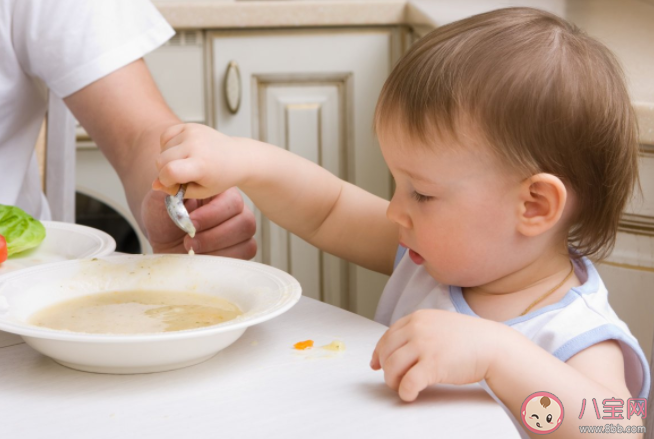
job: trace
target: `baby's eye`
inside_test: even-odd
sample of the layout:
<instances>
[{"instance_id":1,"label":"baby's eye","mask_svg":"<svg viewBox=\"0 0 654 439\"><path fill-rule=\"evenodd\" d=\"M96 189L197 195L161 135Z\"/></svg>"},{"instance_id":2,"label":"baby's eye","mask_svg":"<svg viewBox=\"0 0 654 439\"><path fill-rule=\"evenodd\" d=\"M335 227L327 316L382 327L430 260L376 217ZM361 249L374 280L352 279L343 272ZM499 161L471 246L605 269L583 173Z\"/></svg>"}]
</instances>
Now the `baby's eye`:
<instances>
[{"instance_id":1,"label":"baby's eye","mask_svg":"<svg viewBox=\"0 0 654 439\"><path fill-rule=\"evenodd\" d=\"M420 203L421 202L425 202L430 200L434 197L423 195L414 191L413 193L413 197Z\"/></svg>"},{"instance_id":2,"label":"baby's eye","mask_svg":"<svg viewBox=\"0 0 654 439\"><path fill-rule=\"evenodd\" d=\"M533 418L539 419L539 416L536 414L532 414L530 418L534 419Z\"/></svg>"},{"instance_id":3,"label":"baby's eye","mask_svg":"<svg viewBox=\"0 0 654 439\"><path fill-rule=\"evenodd\" d=\"M548 423L552 423L552 415L550 414L548 414L546 418L546 419Z\"/></svg>"}]
</instances>

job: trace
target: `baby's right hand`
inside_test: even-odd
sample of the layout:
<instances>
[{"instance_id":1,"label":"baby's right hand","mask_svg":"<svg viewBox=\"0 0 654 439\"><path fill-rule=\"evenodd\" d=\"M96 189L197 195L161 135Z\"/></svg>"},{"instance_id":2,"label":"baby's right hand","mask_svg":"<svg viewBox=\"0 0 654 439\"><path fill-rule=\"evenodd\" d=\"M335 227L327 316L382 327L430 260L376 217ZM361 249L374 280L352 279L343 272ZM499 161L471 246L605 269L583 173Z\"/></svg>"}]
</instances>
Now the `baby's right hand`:
<instances>
[{"instance_id":1,"label":"baby's right hand","mask_svg":"<svg viewBox=\"0 0 654 439\"><path fill-rule=\"evenodd\" d=\"M155 162L159 172L158 177L153 183L152 188L172 194L176 193L180 184L188 183L185 197L199 199L208 198L239 184L246 177L247 161L241 156L243 151L233 145L238 141L209 127L198 124L180 124L168 128L161 136L161 153Z\"/></svg>"}]
</instances>

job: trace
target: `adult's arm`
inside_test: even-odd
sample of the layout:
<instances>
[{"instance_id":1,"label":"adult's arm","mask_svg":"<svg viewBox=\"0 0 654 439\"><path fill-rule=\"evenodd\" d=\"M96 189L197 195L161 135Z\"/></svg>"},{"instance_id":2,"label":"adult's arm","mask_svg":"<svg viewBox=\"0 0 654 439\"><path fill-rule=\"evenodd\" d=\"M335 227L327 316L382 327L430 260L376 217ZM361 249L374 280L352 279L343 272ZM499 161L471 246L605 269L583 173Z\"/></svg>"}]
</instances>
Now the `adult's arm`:
<instances>
[{"instance_id":1,"label":"adult's arm","mask_svg":"<svg viewBox=\"0 0 654 439\"><path fill-rule=\"evenodd\" d=\"M92 83L63 100L95 142L117 172L125 188L130 208L139 224L143 228L140 206L156 174L154 159L159 152L159 135L166 127L179 123L179 119L169 108L155 84L143 60L140 59Z\"/></svg>"},{"instance_id":2,"label":"adult's arm","mask_svg":"<svg viewBox=\"0 0 654 439\"><path fill-rule=\"evenodd\" d=\"M163 194L151 191L151 185L157 174L155 160L160 151L160 135L167 127L180 123L179 118L169 108L154 82L144 61L139 59L92 83L64 99L65 103L92 138L117 172L123 184L130 208L142 230L146 233L155 252L186 252L191 246L197 252L245 258L252 258L257 250L254 240L255 220L251 211L244 206L241 196L234 188L210 199L191 203L188 207L198 232L193 240L175 227L165 213L163 202Z\"/></svg>"}]
</instances>

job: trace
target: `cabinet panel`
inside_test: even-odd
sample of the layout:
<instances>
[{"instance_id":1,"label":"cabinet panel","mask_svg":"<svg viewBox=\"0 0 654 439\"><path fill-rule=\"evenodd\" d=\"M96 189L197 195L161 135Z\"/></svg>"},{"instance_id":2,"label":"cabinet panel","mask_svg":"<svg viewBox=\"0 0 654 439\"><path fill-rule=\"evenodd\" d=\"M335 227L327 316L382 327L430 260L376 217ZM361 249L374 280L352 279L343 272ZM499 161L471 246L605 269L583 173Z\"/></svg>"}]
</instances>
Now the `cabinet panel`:
<instances>
[{"instance_id":1,"label":"cabinet panel","mask_svg":"<svg viewBox=\"0 0 654 439\"><path fill-rule=\"evenodd\" d=\"M623 215L614 250L604 263L597 267L609 291L609 300L619 317L625 321L634 335L639 341L648 359L650 358L654 333L654 320L651 316L654 312L654 235L654 166L654 145L642 145L640 159L640 182L642 194L637 192Z\"/></svg>"},{"instance_id":2,"label":"cabinet panel","mask_svg":"<svg viewBox=\"0 0 654 439\"><path fill-rule=\"evenodd\" d=\"M205 123L207 119L205 114L204 43L202 31L178 31L175 36L165 44L152 52L145 55L144 59L157 85L169 106L183 121Z\"/></svg>"},{"instance_id":3,"label":"cabinet panel","mask_svg":"<svg viewBox=\"0 0 654 439\"><path fill-rule=\"evenodd\" d=\"M286 84L269 80L260 82L258 89L259 108L263 110L259 137L263 140L286 149L324 167L335 175L344 176L344 133L339 114L344 101L343 83L337 81L331 84L316 85L311 81ZM333 256L324 253L262 217L261 219L263 262L286 270L300 281L307 296L341 306L346 305L348 295L347 282L349 268ZM330 276L329 283L325 283Z\"/></svg>"},{"instance_id":4,"label":"cabinet panel","mask_svg":"<svg viewBox=\"0 0 654 439\"><path fill-rule=\"evenodd\" d=\"M269 32L257 31L229 31L208 33L213 70L213 111L215 127L226 134L256 138L289 150L319 164L335 174L383 198L390 199L391 179L372 132L372 119L378 94L399 52L401 32L391 28L359 29L279 30ZM257 213L259 224L257 236L260 246L258 260L289 271L302 282L305 294L354 311L371 318L387 277L347 263L315 249L294 236L289 236ZM241 97L239 109L233 114L226 103L226 89L234 91L234 80L226 88L225 77L230 63L237 65L240 73Z\"/></svg>"}]
</instances>

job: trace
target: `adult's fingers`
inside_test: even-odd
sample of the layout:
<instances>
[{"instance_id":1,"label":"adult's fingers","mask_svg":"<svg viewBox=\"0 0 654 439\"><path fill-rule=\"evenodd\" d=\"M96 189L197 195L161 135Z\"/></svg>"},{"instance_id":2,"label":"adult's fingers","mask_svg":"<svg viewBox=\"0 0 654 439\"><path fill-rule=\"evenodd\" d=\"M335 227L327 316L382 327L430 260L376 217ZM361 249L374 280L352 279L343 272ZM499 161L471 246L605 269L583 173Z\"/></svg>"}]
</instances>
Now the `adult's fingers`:
<instances>
[{"instance_id":1,"label":"adult's fingers","mask_svg":"<svg viewBox=\"0 0 654 439\"><path fill-rule=\"evenodd\" d=\"M229 247L203 254L207 254L216 256L231 257L231 258L249 260L253 258L256 254L257 248L257 244L255 238L250 238L249 240L241 242L233 246ZM186 240L184 245L186 249ZM194 248L194 252L196 252Z\"/></svg>"},{"instance_id":2,"label":"adult's fingers","mask_svg":"<svg viewBox=\"0 0 654 439\"><path fill-rule=\"evenodd\" d=\"M196 229L200 231L211 228L241 213L246 209L240 192L235 188L231 188L219 194L207 199L198 199L192 202L187 202L187 207L192 219L197 224Z\"/></svg>"},{"instance_id":3,"label":"adult's fingers","mask_svg":"<svg viewBox=\"0 0 654 439\"><path fill-rule=\"evenodd\" d=\"M248 242L252 239L256 229L256 224L254 216L248 209L212 227L197 232L194 238L186 237L184 246L188 248L192 247L196 253L209 254L216 254L224 249L237 245L244 242ZM194 225L198 223L193 219ZM202 206L199 210L206 206Z\"/></svg>"}]
</instances>

